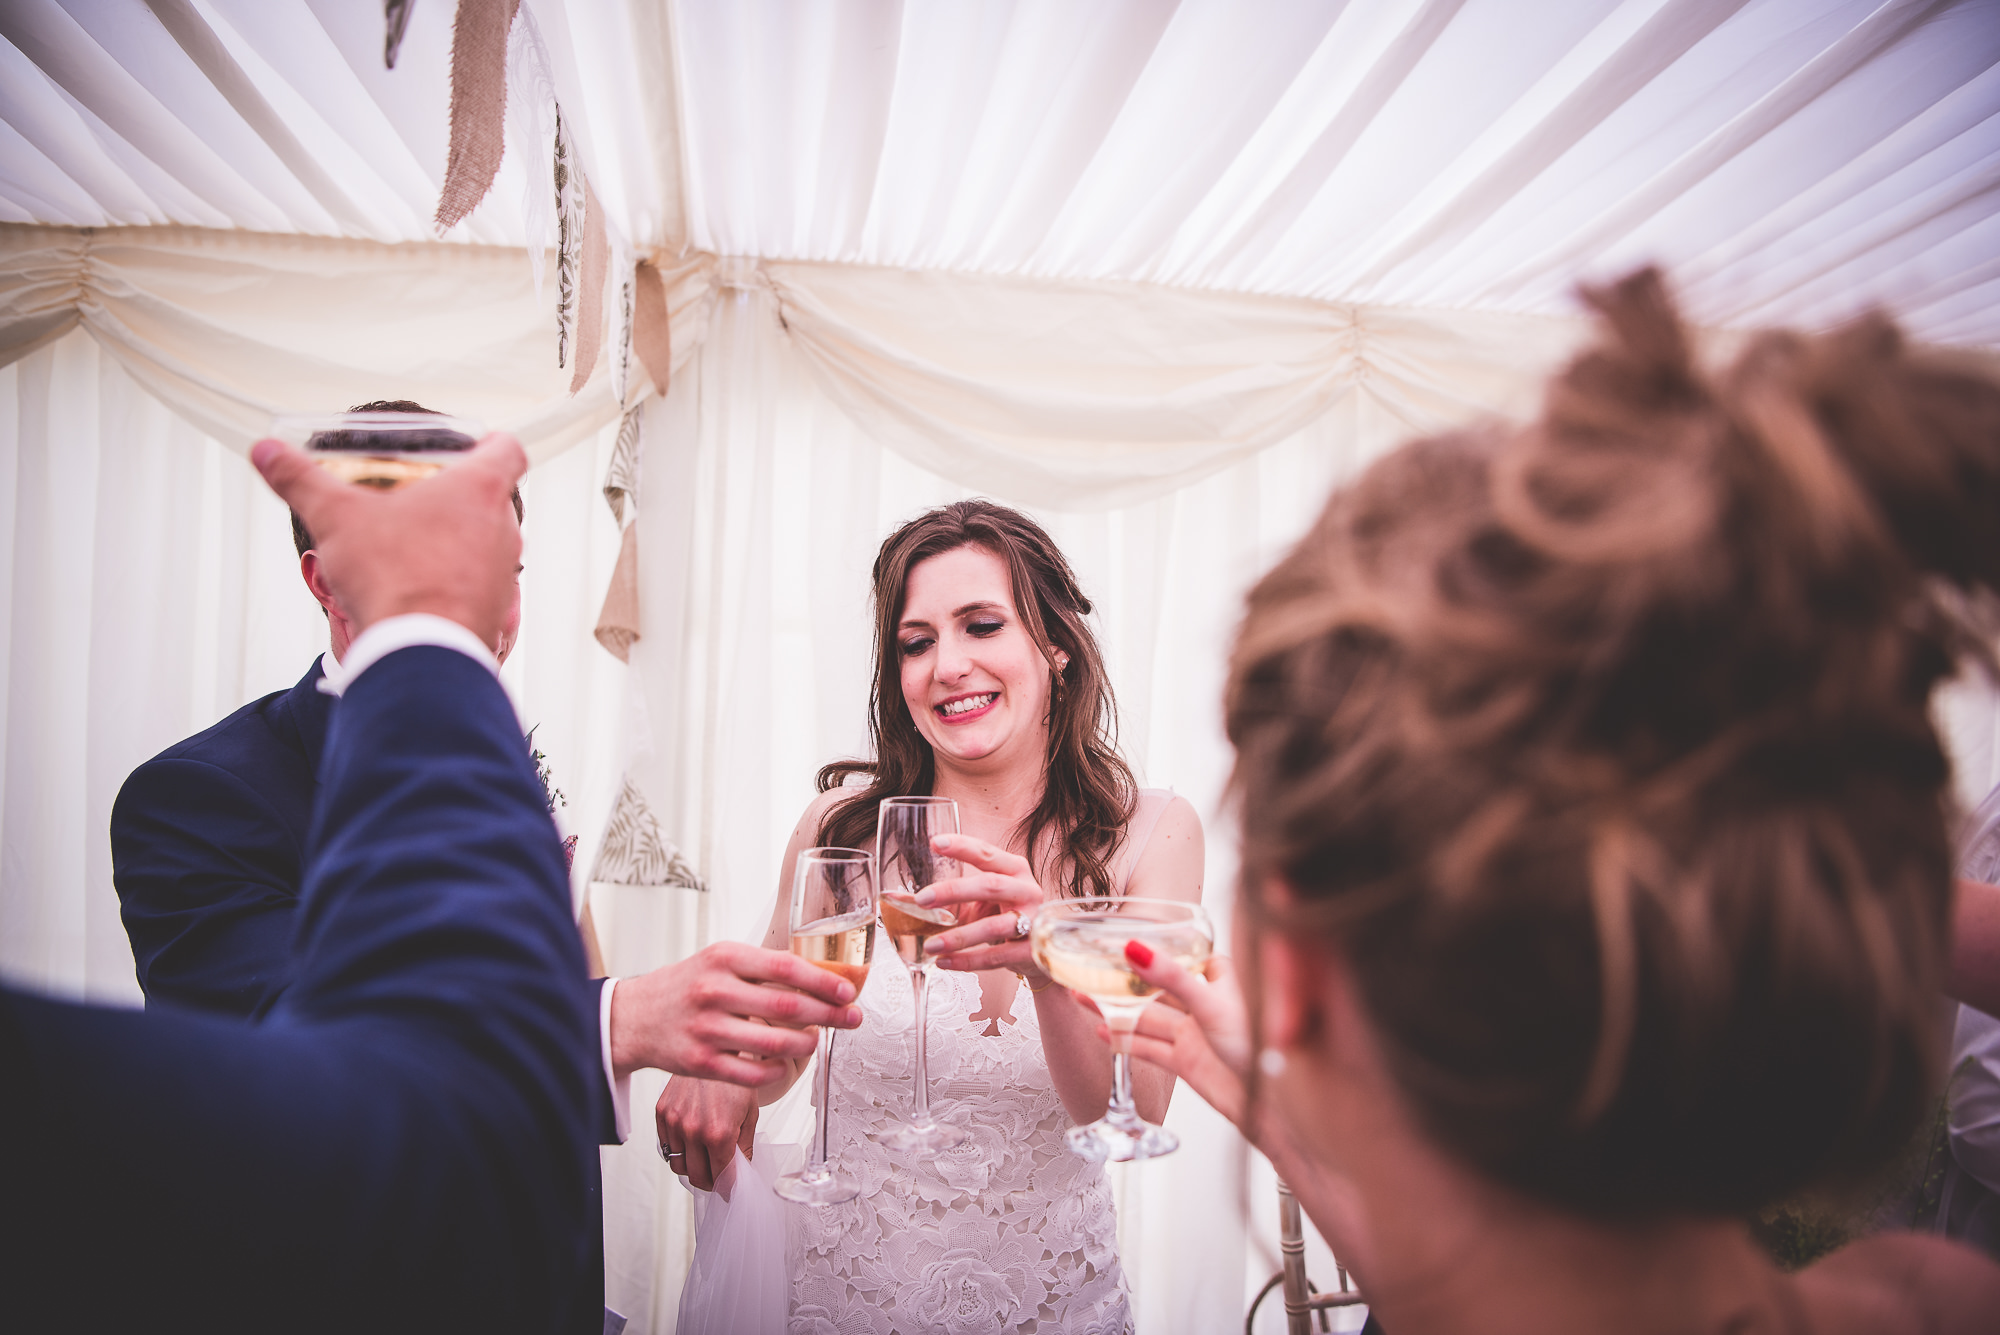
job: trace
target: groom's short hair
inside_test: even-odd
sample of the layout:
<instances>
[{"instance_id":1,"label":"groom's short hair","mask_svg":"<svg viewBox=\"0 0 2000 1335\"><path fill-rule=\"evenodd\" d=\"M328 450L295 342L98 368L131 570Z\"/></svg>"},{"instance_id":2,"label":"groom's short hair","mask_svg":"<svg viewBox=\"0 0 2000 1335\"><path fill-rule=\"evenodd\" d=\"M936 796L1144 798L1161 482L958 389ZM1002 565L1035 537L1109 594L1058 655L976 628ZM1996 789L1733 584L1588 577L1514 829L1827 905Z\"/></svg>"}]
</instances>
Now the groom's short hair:
<instances>
[{"instance_id":1,"label":"groom's short hair","mask_svg":"<svg viewBox=\"0 0 2000 1335\"><path fill-rule=\"evenodd\" d=\"M437 411L413 401L401 400L381 400L354 406L347 411L356 413L393 412L441 415ZM290 518L297 554L301 557L314 546L312 537L294 510ZM524 522L524 507L520 491L517 486L510 495L518 522Z\"/></svg>"}]
</instances>

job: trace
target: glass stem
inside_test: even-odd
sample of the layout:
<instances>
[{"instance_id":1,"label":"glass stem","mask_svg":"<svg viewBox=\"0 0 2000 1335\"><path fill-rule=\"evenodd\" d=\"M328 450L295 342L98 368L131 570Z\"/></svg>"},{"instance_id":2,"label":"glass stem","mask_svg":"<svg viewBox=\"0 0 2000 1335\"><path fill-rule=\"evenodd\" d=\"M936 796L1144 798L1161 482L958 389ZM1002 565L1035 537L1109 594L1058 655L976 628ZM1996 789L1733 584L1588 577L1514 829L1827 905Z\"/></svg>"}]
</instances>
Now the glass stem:
<instances>
[{"instance_id":1,"label":"glass stem","mask_svg":"<svg viewBox=\"0 0 2000 1335\"><path fill-rule=\"evenodd\" d=\"M915 1032L915 1060L912 1122L920 1128L928 1128L932 1123L928 1094L927 1059L927 968L919 967L911 971Z\"/></svg>"},{"instance_id":2,"label":"glass stem","mask_svg":"<svg viewBox=\"0 0 2000 1335\"><path fill-rule=\"evenodd\" d=\"M1139 1120L1131 1091L1130 1054L1132 1034L1128 1032L1113 1032L1113 1046L1112 1086L1106 1120L1122 1122Z\"/></svg>"},{"instance_id":3,"label":"glass stem","mask_svg":"<svg viewBox=\"0 0 2000 1335\"><path fill-rule=\"evenodd\" d=\"M836 1031L830 1026L822 1026L820 1033L815 1082L816 1123L810 1162L802 1177L812 1181L821 1181L831 1175L827 1165L829 1139L830 1061Z\"/></svg>"}]
</instances>

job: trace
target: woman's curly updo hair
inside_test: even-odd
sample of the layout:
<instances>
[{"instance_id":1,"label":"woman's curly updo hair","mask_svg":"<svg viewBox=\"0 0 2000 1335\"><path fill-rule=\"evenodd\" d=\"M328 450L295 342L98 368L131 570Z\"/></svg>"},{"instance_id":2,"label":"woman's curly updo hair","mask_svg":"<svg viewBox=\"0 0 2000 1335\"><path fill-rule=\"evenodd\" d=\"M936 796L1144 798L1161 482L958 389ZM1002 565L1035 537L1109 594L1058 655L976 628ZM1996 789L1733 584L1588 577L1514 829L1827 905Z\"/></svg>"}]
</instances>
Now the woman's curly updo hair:
<instances>
[{"instance_id":1,"label":"woman's curly updo hair","mask_svg":"<svg viewBox=\"0 0 2000 1335\"><path fill-rule=\"evenodd\" d=\"M1475 431L1406 445L1335 495L1313 529L1251 593L1226 692L1250 911L1258 922L1331 940L1350 966L1394 1078L1435 1143L1483 1172L1540 1198L1599 1215L1748 1212L1798 1189L1863 1175L1905 1144L1936 1086L1951 880L1949 769L1928 709L1933 688L1989 641L2000 571L2000 385L1964 364L1907 348L1887 319L1871 316L1832 336L1759 335L1725 372L1701 373L1659 275L1649 270L1586 296L1606 325L1601 338L1551 383L1540 420L1523 429Z\"/></svg>"}]
</instances>

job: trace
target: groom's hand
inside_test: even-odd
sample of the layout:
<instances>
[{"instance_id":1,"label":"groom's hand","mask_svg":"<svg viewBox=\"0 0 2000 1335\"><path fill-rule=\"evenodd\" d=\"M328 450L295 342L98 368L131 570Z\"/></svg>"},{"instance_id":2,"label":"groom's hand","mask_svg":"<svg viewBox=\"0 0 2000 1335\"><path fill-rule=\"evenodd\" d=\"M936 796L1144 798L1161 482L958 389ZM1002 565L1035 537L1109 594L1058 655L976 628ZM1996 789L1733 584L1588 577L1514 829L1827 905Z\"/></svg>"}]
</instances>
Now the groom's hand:
<instances>
[{"instance_id":1,"label":"groom's hand","mask_svg":"<svg viewBox=\"0 0 2000 1335\"><path fill-rule=\"evenodd\" d=\"M611 1002L610 1035L614 1075L648 1067L756 1088L786 1077L786 1060L811 1057L818 1041L814 1026L854 1029L861 1021L854 984L789 954L733 942L713 944L678 963L618 981Z\"/></svg>"}]
</instances>

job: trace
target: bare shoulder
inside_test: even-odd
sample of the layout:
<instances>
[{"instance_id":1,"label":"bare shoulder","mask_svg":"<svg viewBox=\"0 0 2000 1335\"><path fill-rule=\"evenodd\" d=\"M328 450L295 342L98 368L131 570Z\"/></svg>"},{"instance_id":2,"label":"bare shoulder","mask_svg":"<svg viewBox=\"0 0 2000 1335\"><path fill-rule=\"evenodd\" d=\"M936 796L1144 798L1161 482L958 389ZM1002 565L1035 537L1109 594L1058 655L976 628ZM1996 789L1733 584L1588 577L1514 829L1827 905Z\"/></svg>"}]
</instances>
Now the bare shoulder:
<instances>
[{"instance_id":1,"label":"bare shoulder","mask_svg":"<svg viewBox=\"0 0 2000 1335\"><path fill-rule=\"evenodd\" d=\"M789 942L788 922L790 890L797 860L802 851L818 844L818 831L828 811L851 793L838 787L818 793L801 815L787 843L781 862L771 916L763 941L765 948L785 950Z\"/></svg>"},{"instance_id":2,"label":"bare shoulder","mask_svg":"<svg viewBox=\"0 0 2000 1335\"><path fill-rule=\"evenodd\" d=\"M804 811L795 828L793 836L794 844L799 847L812 846L816 839L818 828L828 812L844 800L853 796L852 792L841 787L834 787L817 794ZM805 843L798 842L802 835Z\"/></svg>"},{"instance_id":3,"label":"bare shoulder","mask_svg":"<svg viewBox=\"0 0 2000 1335\"><path fill-rule=\"evenodd\" d=\"M1142 862L1146 856L1185 856L1190 854L1199 861L1205 849L1203 828L1200 818L1192 804L1184 797L1174 793L1169 799L1151 833L1147 846L1142 852Z\"/></svg>"},{"instance_id":4,"label":"bare shoulder","mask_svg":"<svg viewBox=\"0 0 2000 1335\"><path fill-rule=\"evenodd\" d=\"M1934 1332L1938 1335L1984 1335L1992 1330L2000 1305L2000 1263L1949 1239L1919 1234L1890 1234L1857 1241L1799 1273L1795 1283L1810 1314L1812 1329L1829 1335L1849 1331L1904 1330Z\"/></svg>"},{"instance_id":5,"label":"bare shoulder","mask_svg":"<svg viewBox=\"0 0 2000 1335\"><path fill-rule=\"evenodd\" d=\"M1179 795L1173 795L1153 826L1144 848L1140 850L1129 883L1129 893L1139 896L1196 900L1201 898L1206 848L1200 818L1192 804Z\"/></svg>"}]
</instances>

